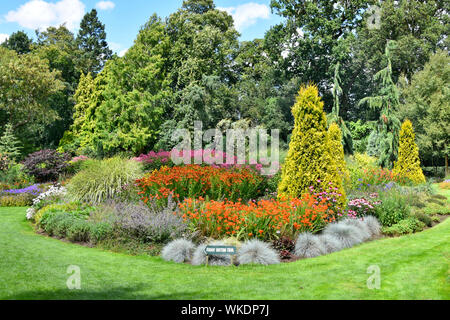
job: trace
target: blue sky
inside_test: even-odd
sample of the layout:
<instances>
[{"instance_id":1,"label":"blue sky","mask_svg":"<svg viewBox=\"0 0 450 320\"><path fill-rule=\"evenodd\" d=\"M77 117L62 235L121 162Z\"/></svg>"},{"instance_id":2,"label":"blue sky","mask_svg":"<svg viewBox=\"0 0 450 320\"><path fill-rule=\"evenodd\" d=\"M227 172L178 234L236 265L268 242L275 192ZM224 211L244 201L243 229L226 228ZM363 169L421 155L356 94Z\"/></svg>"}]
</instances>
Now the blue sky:
<instances>
[{"instance_id":1,"label":"blue sky","mask_svg":"<svg viewBox=\"0 0 450 320\"><path fill-rule=\"evenodd\" d=\"M30 36L34 37L34 30L38 28L43 29L49 26L57 26L64 22L72 32L77 32L79 23L84 14L93 8L97 9L100 20L106 25L107 39L111 48L118 53L124 53L132 44L140 28L154 12L162 17L166 17L181 7L182 0L111 0L107 1L95 0L9 0L0 2L0 42L4 41L10 34L18 30L24 30ZM268 29L281 21L280 17L271 13L269 5L271 0L215 0L216 7L222 8L233 16L236 27L241 34L240 40L251 40L255 38L262 38Z\"/></svg>"}]
</instances>

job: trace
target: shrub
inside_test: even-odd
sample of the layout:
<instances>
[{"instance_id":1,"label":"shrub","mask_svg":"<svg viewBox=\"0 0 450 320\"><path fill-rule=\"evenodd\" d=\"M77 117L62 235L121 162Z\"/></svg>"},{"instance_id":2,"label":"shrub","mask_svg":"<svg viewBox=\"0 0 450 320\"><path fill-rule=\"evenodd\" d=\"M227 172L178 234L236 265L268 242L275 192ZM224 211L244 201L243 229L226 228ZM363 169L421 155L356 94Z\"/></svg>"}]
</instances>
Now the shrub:
<instances>
[{"instance_id":1,"label":"shrub","mask_svg":"<svg viewBox=\"0 0 450 320\"><path fill-rule=\"evenodd\" d=\"M188 232L187 225L179 215L173 214L175 208L174 203L170 202L166 208L162 209L155 206L148 206L142 203L134 204L119 202L110 202L107 206L111 214L108 220L113 222L116 230L122 234L146 242L164 242L185 236Z\"/></svg>"},{"instance_id":2,"label":"shrub","mask_svg":"<svg viewBox=\"0 0 450 320\"><path fill-rule=\"evenodd\" d=\"M319 97L317 86L311 86L301 88L295 104L291 110L295 119L294 128L290 141L288 154L282 169L282 176L280 184L278 188L278 196L295 197L299 197L311 187L317 190L328 190L329 182L338 188L338 192L342 196L337 200L342 207L345 203L345 193L342 186L342 178L339 173L332 155L330 140L326 127L327 123L325 114L323 110L323 103Z\"/></svg>"},{"instance_id":3,"label":"shrub","mask_svg":"<svg viewBox=\"0 0 450 320\"><path fill-rule=\"evenodd\" d=\"M28 193L21 193L23 194L11 195L0 195L0 207L23 207L30 206L34 197L34 196Z\"/></svg>"},{"instance_id":4,"label":"shrub","mask_svg":"<svg viewBox=\"0 0 450 320\"><path fill-rule=\"evenodd\" d=\"M377 219L373 216L369 215L370 216L365 216L363 219L363 221L366 225L371 234L371 237L375 237L380 235L381 233L381 225Z\"/></svg>"},{"instance_id":5,"label":"shrub","mask_svg":"<svg viewBox=\"0 0 450 320\"><path fill-rule=\"evenodd\" d=\"M180 214L189 224L190 228L199 231L201 235L214 238L220 238L228 236L234 236L241 240L256 238L271 240L284 236L294 239L298 233L306 231L319 231L328 223L335 220L334 212L328 211L328 205L314 195L306 194L300 199L281 200L262 200L245 204L239 202L225 201L208 201L188 199L179 204Z\"/></svg>"},{"instance_id":6,"label":"shrub","mask_svg":"<svg viewBox=\"0 0 450 320\"><path fill-rule=\"evenodd\" d=\"M324 253L327 254L335 252L340 250L343 248L341 243L338 238L332 235L328 234L322 234L318 236L320 243L321 241L322 246L324 249Z\"/></svg>"},{"instance_id":7,"label":"shrub","mask_svg":"<svg viewBox=\"0 0 450 320\"><path fill-rule=\"evenodd\" d=\"M35 209L39 209L43 207L48 204L54 203L62 199L66 194L66 188L58 185L52 185L48 190L42 193L37 197L33 200L33 206Z\"/></svg>"},{"instance_id":8,"label":"shrub","mask_svg":"<svg viewBox=\"0 0 450 320\"><path fill-rule=\"evenodd\" d=\"M36 181L40 182L55 181L57 180L59 176L65 169L68 165L68 162L70 158L70 155L65 153L59 153L56 151L47 149L45 150L38 151L27 156L23 163L24 165L24 169L31 175L35 177Z\"/></svg>"},{"instance_id":9,"label":"shrub","mask_svg":"<svg viewBox=\"0 0 450 320\"><path fill-rule=\"evenodd\" d=\"M415 134L412 125L411 121L407 120L402 124L400 132L399 148L398 153L398 160L395 162L393 172L398 175L402 177L406 178L416 184L425 183L425 177L420 166L419 151L417 146L415 142Z\"/></svg>"},{"instance_id":10,"label":"shrub","mask_svg":"<svg viewBox=\"0 0 450 320\"><path fill-rule=\"evenodd\" d=\"M111 235L113 231L113 227L110 223L106 222L100 222L96 223L92 223L91 225L89 238L93 243L97 243L107 238Z\"/></svg>"},{"instance_id":11,"label":"shrub","mask_svg":"<svg viewBox=\"0 0 450 320\"><path fill-rule=\"evenodd\" d=\"M295 255L304 258L310 258L319 256L325 254L326 250L323 244L320 240L319 237L308 232L300 234L297 239L294 251Z\"/></svg>"},{"instance_id":12,"label":"shrub","mask_svg":"<svg viewBox=\"0 0 450 320\"><path fill-rule=\"evenodd\" d=\"M7 155L5 154L0 153L0 172L4 172L8 170L10 166L10 161Z\"/></svg>"},{"instance_id":13,"label":"shrub","mask_svg":"<svg viewBox=\"0 0 450 320\"><path fill-rule=\"evenodd\" d=\"M384 226L391 226L406 218L409 214L410 208L407 201L407 197L394 190L394 191L385 192L380 195L381 200L381 204L376 207L377 216L380 222Z\"/></svg>"},{"instance_id":14,"label":"shrub","mask_svg":"<svg viewBox=\"0 0 450 320\"><path fill-rule=\"evenodd\" d=\"M424 223L426 226L431 227L433 222L432 218L428 215L423 213L424 212L416 211L414 214L415 218L420 221Z\"/></svg>"},{"instance_id":15,"label":"shrub","mask_svg":"<svg viewBox=\"0 0 450 320\"><path fill-rule=\"evenodd\" d=\"M397 236L407 234L413 233L421 231L425 228L425 224L414 217L410 217L410 218L405 219L389 227L384 227L383 229L383 233L387 235L393 236Z\"/></svg>"},{"instance_id":16,"label":"shrub","mask_svg":"<svg viewBox=\"0 0 450 320\"><path fill-rule=\"evenodd\" d=\"M347 225L356 227L360 232L362 241L365 241L370 239L372 235L371 232L366 224L360 219L356 219L349 218L342 220L340 223L346 224Z\"/></svg>"},{"instance_id":17,"label":"shrub","mask_svg":"<svg viewBox=\"0 0 450 320\"><path fill-rule=\"evenodd\" d=\"M239 199L246 201L253 199L263 194L264 187L263 184L265 180L252 169L238 169L234 168L230 169L208 166L204 167L197 165L188 165L174 168L165 167L154 171L142 179L137 181L144 202L155 199L160 203L164 205L167 199L170 195L181 201L187 198L207 197L212 200L217 200L225 198L235 201Z\"/></svg>"},{"instance_id":18,"label":"shrub","mask_svg":"<svg viewBox=\"0 0 450 320\"><path fill-rule=\"evenodd\" d=\"M240 249L238 253L238 260L239 264L257 264L268 265L281 263L279 257L276 251L271 248L269 244L256 239L254 239L244 243Z\"/></svg>"},{"instance_id":19,"label":"shrub","mask_svg":"<svg viewBox=\"0 0 450 320\"><path fill-rule=\"evenodd\" d=\"M190 240L182 239L177 239L168 243L163 249L161 255L164 260L168 261L172 261L177 263L181 263L191 261L193 253L195 249L195 245Z\"/></svg>"},{"instance_id":20,"label":"shrub","mask_svg":"<svg viewBox=\"0 0 450 320\"><path fill-rule=\"evenodd\" d=\"M116 197L121 193L123 186L134 182L142 173L140 164L135 161L127 160L116 157L104 160L90 160L86 167L78 173L72 178L67 186L69 197L74 201L89 202L87 203L97 204Z\"/></svg>"},{"instance_id":21,"label":"shrub","mask_svg":"<svg viewBox=\"0 0 450 320\"><path fill-rule=\"evenodd\" d=\"M328 129L328 133L330 141L330 151L333 154L337 169L342 178L344 185L350 185L350 177L349 172L346 165L344 153L344 149L342 143L342 133L340 127L336 123L332 123Z\"/></svg>"},{"instance_id":22,"label":"shrub","mask_svg":"<svg viewBox=\"0 0 450 320\"><path fill-rule=\"evenodd\" d=\"M353 246L362 242L363 236L360 230L354 226L349 225L342 223L333 223L328 225L325 229L323 233L333 236L339 240L343 248L349 248Z\"/></svg>"},{"instance_id":23,"label":"shrub","mask_svg":"<svg viewBox=\"0 0 450 320\"><path fill-rule=\"evenodd\" d=\"M272 245L274 249L278 251L281 259L290 259L295 248L295 243L293 240L288 237L284 236L283 236L279 238L275 240L274 240Z\"/></svg>"},{"instance_id":24,"label":"shrub","mask_svg":"<svg viewBox=\"0 0 450 320\"><path fill-rule=\"evenodd\" d=\"M73 219L71 224L69 225L65 231L67 237L70 241L77 242L88 242L90 238L91 226L92 226L88 221L81 219Z\"/></svg>"},{"instance_id":25,"label":"shrub","mask_svg":"<svg viewBox=\"0 0 450 320\"><path fill-rule=\"evenodd\" d=\"M25 172L24 173L24 168L23 164L12 164L7 167L5 171L0 171L0 179L6 186L0 189L11 189L15 188L17 189L26 187L32 185L34 182L34 178Z\"/></svg>"},{"instance_id":26,"label":"shrub","mask_svg":"<svg viewBox=\"0 0 450 320\"><path fill-rule=\"evenodd\" d=\"M206 260L207 256L204 251L207 245L206 244L202 244L198 246L194 252L192 259L192 265L201 265L206 264ZM208 262L209 265L218 266L227 266L231 265L231 259L230 255L209 255ZM221 241L215 241L217 242L213 242L209 245L226 245Z\"/></svg>"}]
</instances>

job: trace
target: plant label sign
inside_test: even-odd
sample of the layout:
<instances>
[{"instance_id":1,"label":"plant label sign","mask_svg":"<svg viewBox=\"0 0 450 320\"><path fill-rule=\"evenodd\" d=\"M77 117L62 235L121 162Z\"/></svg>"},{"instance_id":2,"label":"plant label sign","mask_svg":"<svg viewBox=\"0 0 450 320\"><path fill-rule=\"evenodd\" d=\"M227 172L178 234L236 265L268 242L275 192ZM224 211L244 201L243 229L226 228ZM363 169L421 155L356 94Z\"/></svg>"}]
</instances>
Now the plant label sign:
<instances>
[{"instance_id":1,"label":"plant label sign","mask_svg":"<svg viewBox=\"0 0 450 320\"><path fill-rule=\"evenodd\" d=\"M237 251L236 247L234 246L228 246L214 245L210 245L205 247L204 251L206 255L235 255Z\"/></svg>"},{"instance_id":2,"label":"plant label sign","mask_svg":"<svg viewBox=\"0 0 450 320\"><path fill-rule=\"evenodd\" d=\"M231 263L233 266L233 259L237 252L236 246L211 245L209 245L205 247L204 252L206 255L206 266L208 266L209 260L209 256L212 255L231 255Z\"/></svg>"}]
</instances>

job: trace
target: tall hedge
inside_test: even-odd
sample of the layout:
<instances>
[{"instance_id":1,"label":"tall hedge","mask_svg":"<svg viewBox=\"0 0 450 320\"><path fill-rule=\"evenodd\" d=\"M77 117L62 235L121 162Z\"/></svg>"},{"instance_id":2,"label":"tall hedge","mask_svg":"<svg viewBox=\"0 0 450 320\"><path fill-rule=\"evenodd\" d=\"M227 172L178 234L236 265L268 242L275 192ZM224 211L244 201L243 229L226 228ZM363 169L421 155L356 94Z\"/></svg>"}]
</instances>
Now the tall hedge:
<instances>
[{"instance_id":1,"label":"tall hedge","mask_svg":"<svg viewBox=\"0 0 450 320\"><path fill-rule=\"evenodd\" d=\"M342 142L342 131L336 123L332 123L328 129L328 133L330 141L330 147L331 153L334 158L337 168L337 169L343 180L344 184L350 183L350 177L348 169L346 165L344 153L344 148Z\"/></svg>"},{"instance_id":2,"label":"tall hedge","mask_svg":"<svg viewBox=\"0 0 450 320\"><path fill-rule=\"evenodd\" d=\"M400 132L398 159L394 165L394 173L398 174L402 177L405 177L417 184L425 182L425 178L420 166L419 151L417 144L415 142L415 134L412 125L411 121L405 120L402 125Z\"/></svg>"},{"instance_id":3,"label":"tall hedge","mask_svg":"<svg viewBox=\"0 0 450 320\"><path fill-rule=\"evenodd\" d=\"M339 174L337 167L332 155L336 152L332 149L327 130L327 122L325 114L323 110L323 103L318 94L318 88L314 85L310 85L301 87L292 111L295 120L294 127L290 141L288 154L282 169L282 177L278 189L278 196L297 197L308 191L311 186L317 191L322 190L329 190L330 182L338 188L338 192L342 195L339 199L339 203L343 205L345 202L345 194L342 184L342 178Z\"/></svg>"}]
</instances>

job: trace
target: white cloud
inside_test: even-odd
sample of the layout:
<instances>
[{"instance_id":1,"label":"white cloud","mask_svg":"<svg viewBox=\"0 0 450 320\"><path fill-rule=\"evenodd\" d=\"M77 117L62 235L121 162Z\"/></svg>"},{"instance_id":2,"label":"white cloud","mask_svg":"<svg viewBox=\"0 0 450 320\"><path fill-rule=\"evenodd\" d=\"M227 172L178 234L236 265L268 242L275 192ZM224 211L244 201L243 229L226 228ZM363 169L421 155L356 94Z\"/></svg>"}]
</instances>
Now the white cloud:
<instances>
[{"instance_id":1,"label":"white cloud","mask_svg":"<svg viewBox=\"0 0 450 320\"><path fill-rule=\"evenodd\" d=\"M43 0L31 0L20 6L17 10L10 10L5 16L6 22L16 22L21 26L25 28L43 30L51 26L58 26L64 23L69 30L73 30L77 28L85 12L85 5L79 0L61 0L55 3L51 3Z\"/></svg>"},{"instance_id":2,"label":"white cloud","mask_svg":"<svg viewBox=\"0 0 450 320\"><path fill-rule=\"evenodd\" d=\"M118 54L119 57L123 57L126 53L128 50L129 49L123 49L125 50L121 50Z\"/></svg>"},{"instance_id":3,"label":"white cloud","mask_svg":"<svg viewBox=\"0 0 450 320\"><path fill-rule=\"evenodd\" d=\"M115 3L111 1L101 1L96 4L96 8L100 10L111 10L115 8Z\"/></svg>"},{"instance_id":4,"label":"white cloud","mask_svg":"<svg viewBox=\"0 0 450 320\"><path fill-rule=\"evenodd\" d=\"M217 8L226 12L233 16L236 30L240 31L256 23L258 19L270 19L270 10L267 5L250 2L250 3L243 4L236 7Z\"/></svg>"},{"instance_id":5,"label":"white cloud","mask_svg":"<svg viewBox=\"0 0 450 320\"><path fill-rule=\"evenodd\" d=\"M9 35L8 34L4 34L0 33L0 44L7 40L9 37Z\"/></svg>"}]
</instances>

